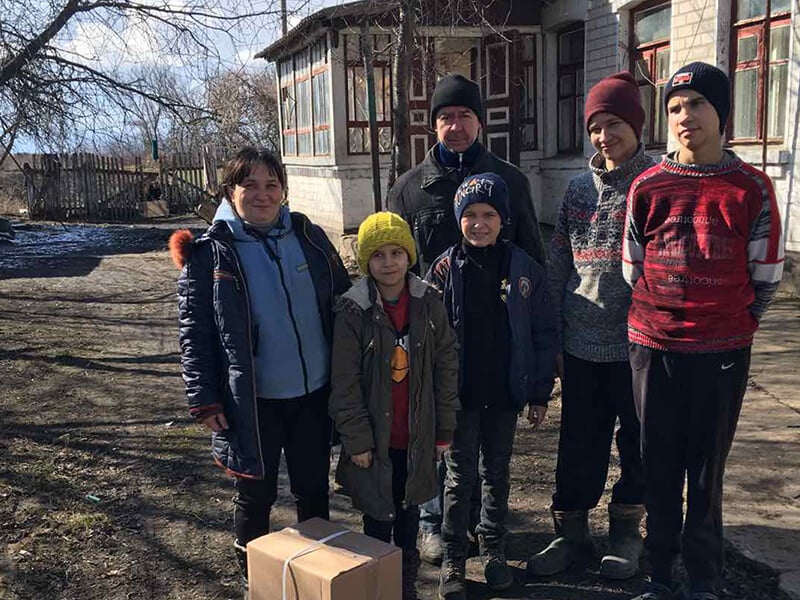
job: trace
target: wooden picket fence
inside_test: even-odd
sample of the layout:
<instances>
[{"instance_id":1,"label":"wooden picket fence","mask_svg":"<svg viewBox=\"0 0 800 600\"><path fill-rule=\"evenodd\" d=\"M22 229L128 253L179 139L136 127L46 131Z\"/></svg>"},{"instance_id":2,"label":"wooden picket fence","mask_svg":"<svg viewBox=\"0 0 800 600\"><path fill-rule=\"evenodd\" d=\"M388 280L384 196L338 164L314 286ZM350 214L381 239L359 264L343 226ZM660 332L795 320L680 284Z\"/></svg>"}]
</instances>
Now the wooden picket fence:
<instances>
[{"instance_id":1,"label":"wooden picket fence","mask_svg":"<svg viewBox=\"0 0 800 600\"><path fill-rule=\"evenodd\" d=\"M176 155L163 158L159 164L145 167L139 157L126 164L121 158L84 153L34 155L31 162L23 166L25 180L28 214L31 219L130 222L150 217L190 213L201 203L214 197L208 190L210 183L216 185L216 166L204 165L202 155ZM206 176L213 170L213 177Z\"/></svg>"}]
</instances>

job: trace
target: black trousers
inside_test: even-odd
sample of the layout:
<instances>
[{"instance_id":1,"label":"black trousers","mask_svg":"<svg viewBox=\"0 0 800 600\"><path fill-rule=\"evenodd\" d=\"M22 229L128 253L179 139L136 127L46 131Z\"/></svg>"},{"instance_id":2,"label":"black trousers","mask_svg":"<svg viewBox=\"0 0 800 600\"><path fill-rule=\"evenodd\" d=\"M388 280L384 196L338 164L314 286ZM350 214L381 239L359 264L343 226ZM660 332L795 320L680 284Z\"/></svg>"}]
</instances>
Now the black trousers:
<instances>
[{"instance_id":1,"label":"black trousers","mask_svg":"<svg viewBox=\"0 0 800 600\"><path fill-rule=\"evenodd\" d=\"M482 486L480 521L475 530L476 534L481 534L489 541L500 541L506 534L505 522L508 511L508 500L510 484L510 463L518 414L516 410L477 408L462 408L457 414L457 426L452 444L446 455L447 470L445 480L442 537L447 555L454 556L466 547L471 500L474 486L480 481Z\"/></svg>"},{"instance_id":2,"label":"black trousers","mask_svg":"<svg viewBox=\"0 0 800 600\"><path fill-rule=\"evenodd\" d=\"M441 534L444 487L444 482L446 474L446 462L444 459L436 463L438 488L436 497L420 505L420 528L423 532ZM473 533L480 520L481 498L481 485L476 483L473 488L473 492L471 498L469 522L469 530Z\"/></svg>"},{"instance_id":3,"label":"black trousers","mask_svg":"<svg viewBox=\"0 0 800 600\"><path fill-rule=\"evenodd\" d=\"M722 513L723 479L726 460L732 443L746 387L750 361L750 348L717 353L693 354L662 352L632 344L630 353L636 405L642 425L642 451L646 474L647 544L652 568L652 580L666 585L670 585L673 558L681 551L689 580L690 591L719 594L723 562ZM683 519L683 494L685 480L688 488L686 515Z\"/></svg>"},{"instance_id":4,"label":"black trousers","mask_svg":"<svg viewBox=\"0 0 800 600\"><path fill-rule=\"evenodd\" d=\"M645 477L640 454L640 425L633 398L631 368L628 362L601 363L587 361L565 353L564 358L564 380L562 386L562 411L556 475L556 489L553 499L553 509L560 511L588 510L597 506L605 487L615 426L618 418L620 425L616 432L616 443L621 466L621 476L613 487L611 503L642 504L644 500Z\"/></svg>"},{"instance_id":5,"label":"black trousers","mask_svg":"<svg viewBox=\"0 0 800 600\"><path fill-rule=\"evenodd\" d=\"M315 517L329 519L328 477L330 461L330 447L331 423L327 411L329 390L326 386L303 397L277 400L257 399L262 458L265 464L265 477L262 481L239 477L235 480L234 515L234 527L238 543L242 545L269 532L270 512L277 496L281 450L285 455L291 491L295 500L298 522Z\"/></svg>"},{"instance_id":6,"label":"black trousers","mask_svg":"<svg viewBox=\"0 0 800 600\"><path fill-rule=\"evenodd\" d=\"M387 521L377 520L364 513L363 518L363 528L365 535L390 543L394 540L394 544L403 550L404 556L416 552L416 542L419 526L420 515L418 506L403 506L408 475L407 462L407 451L389 448L389 455L392 465L392 489L395 512L395 517L393 521Z\"/></svg>"}]
</instances>

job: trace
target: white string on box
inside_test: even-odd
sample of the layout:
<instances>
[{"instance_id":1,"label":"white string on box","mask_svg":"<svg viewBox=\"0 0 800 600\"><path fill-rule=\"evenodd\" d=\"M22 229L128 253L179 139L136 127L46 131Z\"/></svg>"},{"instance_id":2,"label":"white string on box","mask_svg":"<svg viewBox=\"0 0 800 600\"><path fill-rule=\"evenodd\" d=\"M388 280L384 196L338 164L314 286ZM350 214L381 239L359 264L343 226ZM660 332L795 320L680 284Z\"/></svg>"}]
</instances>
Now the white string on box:
<instances>
[{"instance_id":1,"label":"white string on box","mask_svg":"<svg viewBox=\"0 0 800 600\"><path fill-rule=\"evenodd\" d=\"M282 600L288 600L287 591L287 577L289 570L289 566L292 560L311 552L323 545L327 542L347 533L350 533L350 530L344 530L332 534L325 537L296 552L284 561L282 577Z\"/></svg>"}]
</instances>

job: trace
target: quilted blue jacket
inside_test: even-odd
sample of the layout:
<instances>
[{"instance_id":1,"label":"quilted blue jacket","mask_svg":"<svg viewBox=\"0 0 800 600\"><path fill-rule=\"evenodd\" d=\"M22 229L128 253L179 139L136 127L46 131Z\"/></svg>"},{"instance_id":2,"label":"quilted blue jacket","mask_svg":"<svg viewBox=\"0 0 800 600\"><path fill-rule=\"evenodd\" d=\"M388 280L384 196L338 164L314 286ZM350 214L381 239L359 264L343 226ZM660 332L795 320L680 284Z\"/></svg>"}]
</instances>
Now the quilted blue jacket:
<instances>
[{"instance_id":1,"label":"quilted blue jacket","mask_svg":"<svg viewBox=\"0 0 800 600\"><path fill-rule=\"evenodd\" d=\"M212 434L212 453L215 461L232 475L260 479L264 477L264 464L260 449L254 370L254 326L250 308L247 283L234 243L231 231L225 222L216 222L199 238L183 245L182 254L184 265L178 281L179 337L184 382L191 414L199 419L223 411L230 426L228 430ZM316 294L322 324L328 343L332 342L333 300L350 287L350 280L338 254L322 230L301 213L291 213L292 224L308 263Z\"/></svg>"}]
</instances>

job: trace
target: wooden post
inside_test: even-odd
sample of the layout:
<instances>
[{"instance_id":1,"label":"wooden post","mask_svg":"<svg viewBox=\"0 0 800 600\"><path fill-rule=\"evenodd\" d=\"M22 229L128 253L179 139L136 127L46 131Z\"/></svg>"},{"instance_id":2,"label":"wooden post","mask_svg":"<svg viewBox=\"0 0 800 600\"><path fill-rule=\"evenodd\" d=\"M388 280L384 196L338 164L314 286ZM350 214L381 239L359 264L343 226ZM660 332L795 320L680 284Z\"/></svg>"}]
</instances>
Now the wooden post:
<instances>
[{"instance_id":1,"label":"wooden post","mask_svg":"<svg viewBox=\"0 0 800 600\"><path fill-rule=\"evenodd\" d=\"M117 194L117 200L114 207L113 214L115 218L118 214L120 205L124 202L124 194L125 186L123 168L123 162L121 158L117 157L115 160L115 178L117 182L118 193Z\"/></svg>"},{"instance_id":2,"label":"wooden post","mask_svg":"<svg viewBox=\"0 0 800 600\"><path fill-rule=\"evenodd\" d=\"M762 113L762 156L761 165L762 171L766 172L767 164L768 128L769 104L769 93L770 73L769 64L770 58L769 54L770 50L771 6L771 0L766 0L765 14L764 47L765 62L764 77L764 90L762 96L763 100Z\"/></svg>"},{"instance_id":3,"label":"wooden post","mask_svg":"<svg viewBox=\"0 0 800 600\"><path fill-rule=\"evenodd\" d=\"M136 161L137 180L136 193L135 215L134 220L140 220L144 216L145 208L145 196L146 192L145 185L145 180L142 160L141 156L137 156Z\"/></svg>"},{"instance_id":4,"label":"wooden post","mask_svg":"<svg viewBox=\"0 0 800 600\"><path fill-rule=\"evenodd\" d=\"M370 149L372 168L373 208L375 212L380 212L382 208L381 187L380 177L381 177L380 167L376 113L375 85L374 80L374 70L372 54L372 44L366 20L361 22L361 33L360 38L367 88L368 111L369 119Z\"/></svg>"},{"instance_id":5,"label":"wooden post","mask_svg":"<svg viewBox=\"0 0 800 600\"><path fill-rule=\"evenodd\" d=\"M84 155L86 160L85 164L86 174L85 178L86 184L86 193L85 200L87 216L91 216L92 219L97 219L99 216L97 207L95 155L90 153Z\"/></svg>"},{"instance_id":6,"label":"wooden post","mask_svg":"<svg viewBox=\"0 0 800 600\"><path fill-rule=\"evenodd\" d=\"M99 176L98 180L99 186L99 202L102 210L105 210L108 201L107 160L105 156L99 156Z\"/></svg>"}]
</instances>

